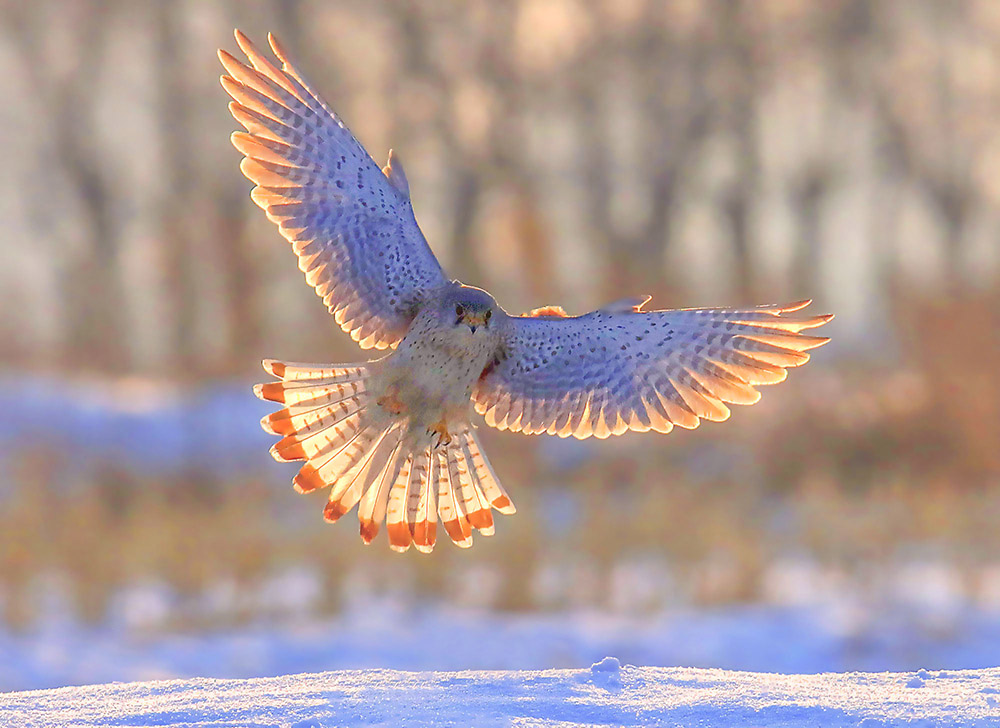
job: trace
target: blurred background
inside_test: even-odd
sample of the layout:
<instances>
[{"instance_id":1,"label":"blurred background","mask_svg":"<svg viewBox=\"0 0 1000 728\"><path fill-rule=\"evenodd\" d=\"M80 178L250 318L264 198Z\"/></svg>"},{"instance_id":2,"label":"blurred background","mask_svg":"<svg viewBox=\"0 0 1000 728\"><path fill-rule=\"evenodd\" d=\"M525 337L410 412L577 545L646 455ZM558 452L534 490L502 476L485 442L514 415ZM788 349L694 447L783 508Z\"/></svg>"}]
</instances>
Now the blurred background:
<instances>
[{"instance_id":1,"label":"blurred background","mask_svg":"<svg viewBox=\"0 0 1000 728\"><path fill-rule=\"evenodd\" d=\"M0 2L0 135L6 141L0 187L0 407L0 690L167 676L245 676L368 666L420 669L578 667L613 653L626 662L785 671L952 669L1000 665L1000 5L990 0L827 0L654 0L464 2L14 2ZM450 274L489 289L511 313L557 302L576 314L628 295L652 293L654 307L758 304L814 297L813 311L838 314L822 332L834 340L751 409L738 408L726 424L582 443L485 431L485 446L520 510L467 552L441 542L431 557L362 544L351 519L330 527L321 520L321 497L296 496L288 482L296 468L273 463L257 420L270 409L249 392L263 357L339 363L363 358L302 279L287 244L250 200L234 148L216 48L235 50L234 26L260 42L273 30L380 165L391 145L405 162L418 221Z\"/></svg>"}]
</instances>

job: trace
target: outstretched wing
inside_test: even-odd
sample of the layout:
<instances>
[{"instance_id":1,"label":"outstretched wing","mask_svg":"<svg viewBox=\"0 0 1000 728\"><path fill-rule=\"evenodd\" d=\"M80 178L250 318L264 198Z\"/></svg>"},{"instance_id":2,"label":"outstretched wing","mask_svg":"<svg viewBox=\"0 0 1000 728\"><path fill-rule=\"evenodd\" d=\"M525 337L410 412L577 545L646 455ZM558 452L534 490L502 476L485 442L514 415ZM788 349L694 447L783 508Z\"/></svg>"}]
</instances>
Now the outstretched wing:
<instances>
[{"instance_id":1,"label":"outstretched wing","mask_svg":"<svg viewBox=\"0 0 1000 728\"><path fill-rule=\"evenodd\" d=\"M793 317L786 315L807 306L809 301L782 306L765 306L749 310L723 309L694 309L642 312L641 305L622 311L621 307L599 310L579 317L525 317L509 319L510 329L502 355L482 376L473 395L475 406L491 427L534 434L604 438L627 430L669 432L675 425L693 430L702 418L717 421L728 419L729 410L724 403L753 404L761 397L753 385L781 382L787 370L809 360L806 350L825 344L829 339L804 335L799 332L825 324L833 316Z\"/></svg>"},{"instance_id":2,"label":"outstretched wing","mask_svg":"<svg viewBox=\"0 0 1000 728\"><path fill-rule=\"evenodd\" d=\"M416 223L403 170L391 160L383 173L352 134L291 63L273 37L269 36L271 48L282 64L280 70L238 30L235 38L250 62L249 67L221 49L218 54L228 73L220 81L231 97L230 112L248 131L233 133L232 142L246 157L240 165L244 174L256 184L251 196L292 245L308 283L313 286L343 329L364 348L394 347L406 332L421 299L448 282Z\"/></svg>"}]
</instances>

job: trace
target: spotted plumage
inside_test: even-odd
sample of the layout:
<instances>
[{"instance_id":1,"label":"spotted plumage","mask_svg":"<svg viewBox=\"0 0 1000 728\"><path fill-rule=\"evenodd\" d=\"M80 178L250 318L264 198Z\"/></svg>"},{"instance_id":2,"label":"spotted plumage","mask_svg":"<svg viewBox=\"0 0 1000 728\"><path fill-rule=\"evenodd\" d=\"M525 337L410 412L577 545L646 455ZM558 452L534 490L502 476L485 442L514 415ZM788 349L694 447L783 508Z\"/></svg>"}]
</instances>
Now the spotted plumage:
<instances>
[{"instance_id":1,"label":"spotted plumage","mask_svg":"<svg viewBox=\"0 0 1000 728\"><path fill-rule=\"evenodd\" d=\"M306 278L341 326L363 348L390 349L388 356L359 365L313 365L265 360L264 368L278 380L255 386L257 396L283 406L262 420L264 429L282 438L270 450L279 461L305 461L292 483L302 493L330 488L323 516L333 522L357 506L362 539L371 543L384 521L392 549L432 551L439 522L454 544L470 547L474 529L487 536L494 532L493 510L512 514L515 508L482 450L471 421L475 408L493 428L531 434L603 438L630 430L668 432L675 426L692 429L703 419L722 421L730 415L726 403L752 404L760 398L755 386L783 381L787 369L807 362L809 350L828 340L800 333L826 323L832 316L797 316L809 301L782 306L644 311L647 299L626 299L581 316L568 316L560 306L544 306L525 316L509 316L486 291L447 279L415 222L405 172L392 154L382 170L299 72L272 36L269 41L280 68L237 30L236 38L250 65L221 50L222 84L233 100L229 110L246 131L233 133L232 142L245 156L240 169L256 185L250 195L291 244Z\"/></svg>"}]
</instances>

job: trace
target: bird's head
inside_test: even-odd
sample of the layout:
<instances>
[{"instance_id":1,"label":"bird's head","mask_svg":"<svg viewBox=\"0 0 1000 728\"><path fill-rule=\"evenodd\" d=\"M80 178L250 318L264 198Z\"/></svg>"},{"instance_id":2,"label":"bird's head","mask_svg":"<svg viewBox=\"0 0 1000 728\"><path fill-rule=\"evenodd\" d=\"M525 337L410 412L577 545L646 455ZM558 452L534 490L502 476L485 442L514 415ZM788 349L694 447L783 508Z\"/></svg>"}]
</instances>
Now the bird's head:
<instances>
[{"instance_id":1,"label":"bird's head","mask_svg":"<svg viewBox=\"0 0 1000 728\"><path fill-rule=\"evenodd\" d=\"M456 327L468 327L472 334L482 329L488 330L499 310L495 300L488 292L472 286L458 285L451 289L443 302L442 317Z\"/></svg>"}]
</instances>

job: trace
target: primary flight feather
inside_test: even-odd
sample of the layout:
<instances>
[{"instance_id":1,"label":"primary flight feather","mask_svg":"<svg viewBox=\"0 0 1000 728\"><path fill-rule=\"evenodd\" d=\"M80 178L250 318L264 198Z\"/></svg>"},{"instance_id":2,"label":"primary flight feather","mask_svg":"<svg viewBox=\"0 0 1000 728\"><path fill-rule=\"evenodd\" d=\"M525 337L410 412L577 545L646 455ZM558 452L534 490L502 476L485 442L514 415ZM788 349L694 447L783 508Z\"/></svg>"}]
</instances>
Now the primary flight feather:
<instances>
[{"instance_id":1,"label":"primary flight feather","mask_svg":"<svg viewBox=\"0 0 1000 728\"><path fill-rule=\"evenodd\" d=\"M250 195L291 244L306 278L344 330L363 348L392 349L386 357L360 365L300 364L265 359L264 368L278 380L254 387L257 396L283 405L261 421L265 430L282 437L270 450L279 461L305 461L292 483L302 493L330 487L324 517L333 522L357 506L362 538L370 544L384 521L392 549L430 551L435 544L438 519L453 543L470 547L473 528L486 536L494 532L493 512L514 513L514 506L481 448L471 420L473 408L494 428L534 434L603 438L630 430L668 432L675 426L694 429L702 419L721 421L730 416L726 403L752 404L760 398L755 386L783 381L787 369L807 362L807 351L829 340L800 333L826 323L832 316L793 316L810 301L748 309L724 308L644 311L645 300L626 300L581 316L566 316L557 306L537 310L526 316L509 316L487 292L447 278L416 223L404 171L390 151L388 165L381 169L297 69L272 35L268 39L280 68L237 30L236 40L248 63L220 50L231 114L247 131L232 134L233 145L245 155L240 169L256 186Z\"/></svg>"}]
</instances>

